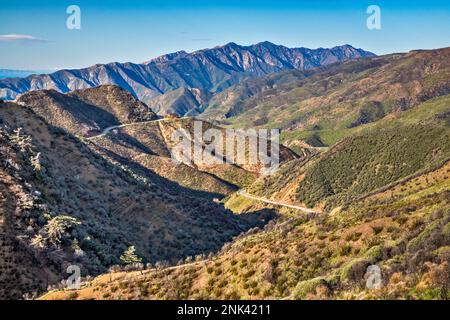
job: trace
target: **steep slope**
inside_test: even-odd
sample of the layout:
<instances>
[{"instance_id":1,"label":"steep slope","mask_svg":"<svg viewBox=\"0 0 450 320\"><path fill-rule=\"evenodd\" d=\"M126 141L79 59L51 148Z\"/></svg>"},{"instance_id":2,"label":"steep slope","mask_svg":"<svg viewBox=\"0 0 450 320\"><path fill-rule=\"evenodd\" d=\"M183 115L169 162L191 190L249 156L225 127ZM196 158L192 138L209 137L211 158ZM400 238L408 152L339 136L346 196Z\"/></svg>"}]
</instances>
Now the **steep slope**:
<instances>
[{"instance_id":1,"label":"steep slope","mask_svg":"<svg viewBox=\"0 0 450 320\"><path fill-rule=\"evenodd\" d=\"M153 122L122 127L107 135L96 138L90 140L90 144L96 150L124 164L130 165L137 164L181 185L199 191L210 192L204 196L222 197L236 191L239 187L248 186L261 174L262 163L251 165L244 163L229 164L225 163L209 164L202 161L194 161L190 163L177 163L173 161L171 151L178 141L173 141L173 133L177 130L185 130L189 135L190 146L199 145L204 149L209 144L194 137L194 123L199 120L192 118L183 119L164 119ZM281 163L294 159L298 156L286 147L280 146ZM203 133L210 129L222 131L226 140L226 133L224 129L203 121L201 123ZM244 152L248 155L248 143ZM222 150L226 153L226 147Z\"/></svg>"},{"instance_id":2,"label":"steep slope","mask_svg":"<svg viewBox=\"0 0 450 320\"><path fill-rule=\"evenodd\" d=\"M341 141L324 153L319 153L310 158L290 160L276 174L261 180L247 190L269 197L275 195L280 198L284 191L294 202L296 196L313 195L305 202L324 199L329 201L322 214L305 214L286 208L279 209L282 216L265 226L264 230L251 230L223 248L217 255L204 261L168 268L152 268L143 272L118 272L111 275L104 275L85 283L80 290L56 290L45 295L43 299L328 299L448 299L450 295L450 161L450 96L446 95L426 102L406 111L395 113L392 119L361 125L362 132ZM268 206L259 201L247 199L236 194L226 202L241 212L252 212ZM370 288L369 270L379 270L381 278L377 288ZM340 191L333 194L325 192L314 198L322 190Z\"/></svg>"},{"instance_id":3,"label":"steep slope","mask_svg":"<svg viewBox=\"0 0 450 320\"><path fill-rule=\"evenodd\" d=\"M450 215L450 163L438 169L360 201L342 210L336 210L333 215L317 216L292 216L267 225L264 229L240 237L214 257L201 263L194 263L176 268L152 269L142 272L118 272L111 275L104 275L83 284L80 290L57 290L44 295L43 299L253 299L448 299L450 292L450 235L449 231ZM368 266L380 270L380 288L368 287Z\"/></svg>"},{"instance_id":4,"label":"steep slope","mask_svg":"<svg viewBox=\"0 0 450 320\"><path fill-rule=\"evenodd\" d=\"M111 114L122 124L153 120L157 118L154 112L146 105L132 96L129 92L117 86L111 85L103 85L92 89L78 90L69 93L68 96L74 97L88 104L98 106Z\"/></svg>"},{"instance_id":5,"label":"steep slope","mask_svg":"<svg viewBox=\"0 0 450 320\"><path fill-rule=\"evenodd\" d=\"M191 189L199 191L198 195L211 199L216 198L221 198L239 189L232 181L227 181L205 171L199 170L199 168L180 163L178 164L171 159L170 147L167 143L164 136L161 131L161 127L168 126L173 120L162 121L143 124L138 124L131 126L117 129L111 134L90 140L89 144L93 149L106 157L113 159L121 164L133 167L140 172L145 177L147 170L149 170L180 185ZM240 168L236 168L241 177L249 176L247 179L255 180L252 174Z\"/></svg>"},{"instance_id":6,"label":"steep slope","mask_svg":"<svg viewBox=\"0 0 450 320\"><path fill-rule=\"evenodd\" d=\"M262 229L252 229L221 249L215 256L179 262L180 266L150 268L141 272L129 272L125 270L86 281L80 290L56 290L45 295L43 299L181 299L257 299L274 298L297 299L447 299L450 295L450 247L449 218L450 209L449 182L450 139L449 48L392 55L336 64L307 71L289 71L250 81L234 87L222 96L227 103L215 105L215 115L225 114L229 117L221 120L230 125L285 128L284 139L302 148L300 156L290 157L288 148L286 160L275 175L259 178L244 190L249 194L286 203L315 206L314 212L305 213L288 207L276 206L279 216ZM141 144L153 152L163 154L173 131L181 127L192 133L192 123L182 118L158 125L166 144L156 143L150 133L142 133L149 141L140 137ZM255 212L275 206L256 199L250 199L242 193L236 193L225 199L225 206L241 214ZM380 270L382 287L370 289L369 270ZM120 145L125 145L124 132L119 130ZM184 57L185 53L180 53L168 60ZM250 172L258 167L241 167ZM114 140L116 132L106 137Z\"/></svg>"},{"instance_id":7,"label":"steep slope","mask_svg":"<svg viewBox=\"0 0 450 320\"><path fill-rule=\"evenodd\" d=\"M94 134L99 133L107 127L124 123L128 123L152 120L157 118L156 116L148 106L137 100L129 93L120 87L108 85L90 89L80 90L67 94L62 94L54 90L44 90L28 92L18 97L17 103L31 107L36 113L44 118L51 124L65 129L72 133L84 136L88 136Z\"/></svg>"},{"instance_id":8,"label":"steep slope","mask_svg":"<svg viewBox=\"0 0 450 320\"><path fill-rule=\"evenodd\" d=\"M361 133L342 140L322 156L306 170L304 179L300 182L297 191L297 199L310 205L315 205L323 199L330 206L345 203L422 171L432 169L450 158L450 128L448 121L450 95L441 98L425 103L410 111L403 114L397 119L386 121L381 120Z\"/></svg>"},{"instance_id":9,"label":"steep slope","mask_svg":"<svg viewBox=\"0 0 450 320\"><path fill-rule=\"evenodd\" d=\"M166 116L164 115L175 114L182 116L194 116L203 112L204 107L211 97L212 93L198 89L190 89L184 87L171 91L149 101L149 106L159 115Z\"/></svg>"},{"instance_id":10,"label":"steep slope","mask_svg":"<svg viewBox=\"0 0 450 320\"><path fill-rule=\"evenodd\" d=\"M415 175L431 170L450 159L450 128L448 119L450 100L450 94L423 103L410 110L395 113L388 119L382 119L372 123L360 126L359 131L328 149L317 151L310 156L285 163L275 175L261 178L247 188L249 194L275 200L280 200L297 205L306 205L327 211L337 206L346 205L360 198ZM241 207L239 197L233 196L228 203L228 207Z\"/></svg>"},{"instance_id":11,"label":"steep slope","mask_svg":"<svg viewBox=\"0 0 450 320\"><path fill-rule=\"evenodd\" d=\"M30 109L16 104L6 103L0 107L0 146L1 150L0 185L0 214L1 256L0 297L5 298L21 298L22 294L33 291L39 292L62 279L69 264L79 265L83 274L94 274L106 271L110 265L119 263L119 257L128 246L134 245L142 258L147 262L172 261L191 255L215 251L234 236L253 225L263 217L259 215L235 216L218 205L192 196L196 193L172 183L149 171L144 179L128 168L119 165L93 152L78 139L58 128L49 125Z\"/></svg>"},{"instance_id":12,"label":"steep slope","mask_svg":"<svg viewBox=\"0 0 450 320\"><path fill-rule=\"evenodd\" d=\"M77 70L63 70L47 75L35 75L22 79L6 79L0 81L0 98L7 99L15 99L19 94L32 90L51 89L64 93L80 89L84 89L106 84L113 84L121 87L131 92L134 96L147 103L152 99L164 93L181 88L196 88L204 91L217 92L237 83L246 78L259 76L287 69L308 69L336 62L374 55L372 53L346 45L329 49L288 48L283 46L278 46L268 42L264 42L250 46L242 46L232 43L219 47L197 51L189 54L181 52L160 57L142 64L124 63L112 63L104 65L97 65Z\"/></svg>"},{"instance_id":13,"label":"steep slope","mask_svg":"<svg viewBox=\"0 0 450 320\"><path fill-rule=\"evenodd\" d=\"M450 93L450 48L422 51L415 51L405 54L396 54L342 63L307 72L290 71L244 82L215 96L203 114L202 118L224 120L227 124L250 127L274 127L284 129L283 138L287 145L300 139L306 140L311 139L320 144L331 145L344 137L358 131L361 125L373 122L397 112L411 108L432 98L445 95Z\"/></svg>"},{"instance_id":14,"label":"steep slope","mask_svg":"<svg viewBox=\"0 0 450 320\"><path fill-rule=\"evenodd\" d=\"M116 86L107 85L89 89L79 90L66 94L62 94L55 91L40 90L27 93L20 96L17 100L23 105L29 106L50 123L73 133L89 138L89 144L94 151L109 159L138 171L144 176L157 174L177 184L197 191L197 195L208 198L221 198L254 181L260 173L261 166L257 165L253 167L225 164L205 165L201 163L191 164L177 164L171 158L171 151L175 144L172 140L172 135L175 130L187 130L193 136L194 123L195 119L178 119L169 117L165 119L156 120L156 115L144 104L136 99L126 91ZM296 155L286 148L282 147L282 162L292 158ZM104 135L100 135L103 129L108 128L114 125L123 125ZM209 123L203 122L203 132L212 127Z\"/></svg>"},{"instance_id":15,"label":"steep slope","mask_svg":"<svg viewBox=\"0 0 450 320\"><path fill-rule=\"evenodd\" d=\"M282 87L285 91L284 86L288 85L292 88L299 85L299 81L304 79L314 74L321 72L322 68L316 68L308 71L293 70L276 73L270 75L243 81L239 84L233 86L228 89L213 96L209 102L205 110L200 117L206 119L223 120L231 117L237 114L237 110L244 110L248 108L244 107L246 100L262 94L277 94L276 87Z\"/></svg>"}]
</instances>

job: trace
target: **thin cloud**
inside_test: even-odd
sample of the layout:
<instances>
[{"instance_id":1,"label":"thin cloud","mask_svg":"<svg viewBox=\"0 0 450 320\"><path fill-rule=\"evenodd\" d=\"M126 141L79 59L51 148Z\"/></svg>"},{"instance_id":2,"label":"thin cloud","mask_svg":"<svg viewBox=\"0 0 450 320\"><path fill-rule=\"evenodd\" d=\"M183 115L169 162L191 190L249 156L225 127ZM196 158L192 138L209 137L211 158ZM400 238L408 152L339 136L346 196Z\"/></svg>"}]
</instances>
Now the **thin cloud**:
<instances>
[{"instance_id":1,"label":"thin cloud","mask_svg":"<svg viewBox=\"0 0 450 320\"><path fill-rule=\"evenodd\" d=\"M4 35L0 35L0 41L12 41L31 42L48 42L48 40L36 37L30 35L14 34L8 34Z\"/></svg>"}]
</instances>

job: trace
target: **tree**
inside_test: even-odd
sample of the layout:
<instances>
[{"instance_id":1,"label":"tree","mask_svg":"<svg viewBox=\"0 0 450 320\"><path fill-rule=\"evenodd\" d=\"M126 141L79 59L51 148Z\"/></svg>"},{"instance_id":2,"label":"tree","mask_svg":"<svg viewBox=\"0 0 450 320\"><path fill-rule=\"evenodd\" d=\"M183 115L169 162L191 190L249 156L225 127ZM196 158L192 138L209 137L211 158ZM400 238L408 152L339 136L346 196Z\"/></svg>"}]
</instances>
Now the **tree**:
<instances>
[{"instance_id":1,"label":"tree","mask_svg":"<svg viewBox=\"0 0 450 320\"><path fill-rule=\"evenodd\" d=\"M32 239L31 243L34 247L42 249L51 246L59 247L62 239L66 233L69 229L76 225L80 225L82 223L75 218L68 216L61 215L50 219L41 231Z\"/></svg>"},{"instance_id":2,"label":"tree","mask_svg":"<svg viewBox=\"0 0 450 320\"><path fill-rule=\"evenodd\" d=\"M30 161L33 168L36 173L41 172L42 168L41 159L41 154L40 152L35 155L30 157Z\"/></svg>"},{"instance_id":3,"label":"tree","mask_svg":"<svg viewBox=\"0 0 450 320\"><path fill-rule=\"evenodd\" d=\"M31 241L31 245L36 248L40 249L44 249L46 246L46 239L41 235L36 235Z\"/></svg>"},{"instance_id":4,"label":"tree","mask_svg":"<svg viewBox=\"0 0 450 320\"><path fill-rule=\"evenodd\" d=\"M141 258L136 254L136 250L134 246L130 246L120 257L120 260L126 265L137 263L141 263L142 262L142 258Z\"/></svg>"},{"instance_id":5,"label":"tree","mask_svg":"<svg viewBox=\"0 0 450 320\"><path fill-rule=\"evenodd\" d=\"M31 149L32 143L31 137L30 137L26 135L22 134L22 128L18 128L13 131L13 134L11 140L12 142L19 147L21 152L24 153L28 151Z\"/></svg>"},{"instance_id":6,"label":"tree","mask_svg":"<svg viewBox=\"0 0 450 320\"><path fill-rule=\"evenodd\" d=\"M77 219L69 216L58 216L51 219L46 225L45 229L49 242L54 245L58 245L60 243L63 236L68 229L75 225L81 224Z\"/></svg>"}]
</instances>

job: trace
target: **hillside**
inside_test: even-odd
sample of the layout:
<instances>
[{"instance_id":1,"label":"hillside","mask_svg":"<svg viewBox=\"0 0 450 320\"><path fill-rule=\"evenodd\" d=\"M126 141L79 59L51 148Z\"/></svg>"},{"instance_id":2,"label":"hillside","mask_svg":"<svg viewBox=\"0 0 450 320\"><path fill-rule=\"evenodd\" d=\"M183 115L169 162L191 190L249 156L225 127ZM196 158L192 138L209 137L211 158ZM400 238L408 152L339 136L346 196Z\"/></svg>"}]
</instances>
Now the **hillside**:
<instances>
[{"instance_id":1,"label":"hillside","mask_svg":"<svg viewBox=\"0 0 450 320\"><path fill-rule=\"evenodd\" d=\"M83 274L98 274L106 271L111 265L119 263L119 257L129 246L134 245L145 262L168 261L172 263L185 256L214 252L233 237L270 217L270 212L235 216L218 204L195 197L195 191L181 187L151 172L147 172L144 178L131 170L99 155L75 137L47 123L30 109L13 103L3 103L0 108L0 146L1 150L0 185L0 233L1 237L0 282L0 298L21 298L24 293L41 292L51 285L58 283L65 274L66 267L70 264L80 265Z\"/></svg>"},{"instance_id":2,"label":"hillside","mask_svg":"<svg viewBox=\"0 0 450 320\"><path fill-rule=\"evenodd\" d=\"M48 75L34 75L21 79L16 78L0 80L0 98L10 100L27 91L45 89L52 89L62 93L109 84L117 85L128 91L140 100L148 104L154 98L171 91L182 88L195 88L207 92L219 92L234 84L238 83L243 79L255 77L287 69L308 69L341 61L374 55L372 53L346 45L327 49L288 48L267 42L263 42L258 44L249 46L242 46L232 43L218 47L196 51L192 53L180 52L163 56L141 64L127 63L119 63L101 64L78 70L61 70Z\"/></svg>"},{"instance_id":3,"label":"hillside","mask_svg":"<svg viewBox=\"0 0 450 320\"><path fill-rule=\"evenodd\" d=\"M342 178L358 180L350 184L358 198L343 196L347 202L342 207L335 195L321 214L304 214L292 209L276 208L283 215L261 230L248 232L226 246L214 257L207 260L171 268L159 268L138 272L118 272L85 282L80 290L57 290L44 295L43 299L354 299L448 299L450 292L449 218L450 208L449 124L448 119L450 96L444 96L423 103L412 109L397 113L392 119L363 125L361 134L345 139L329 150L305 159L295 159L284 164L276 175L262 179L248 189L255 193L281 200L283 195L293 196L317 190L308 181L322 184L314 177L324 177L343 186ZM234 194L225 204L240 213L258 210L267 206L258 201L249 200ZM366 288L367 269L371 264L381 268L382 289L370 290ZM379 183L385 185L367 194L367 186L375 186ZM374 161L387 166L388 170L382 170ZM375 167L381 175L372 173ZM341 169L351 170L342 175ZM325 168L331 160L330 169Z\"/></svg>"},{"instance_id":4,"label":"hillside","mask_svg":"<svg viewBox=\"0 0 450 320\"><path fill-rule=\"evenodd\" d=\"M204 119L216 119L230 125L242 127L271 127L284 129L283 142L288 146L300 139L318 146L332 145L344 137L358 131L360 126L382 119L398 112L412 108L425 101L450 93L450 48L425 51L412 51L406 54L395 54L336 64L306 72L290 71L244 82L216 95L202 115Z\"/></svg>"},{"instance_id":5,"label":"hillside","mask_svg":"<svg viewBox=\"0 0 450 320\"><path fill-rule=\"evenodd\" d=\"M205 196L221 198L230 194L240 188L251 184L261 174L262 164L250 165L245 163L241 164L230 164L226 163L208 164L203 161L194 161L190 163L175 163L172 158L171 151L177 142L172 140L173 133L177 130L186 130L190 135L191 146L200 145L203 150L209 144L194 139L194 118L176 119L167 118L151 122L131 125L116 129L108 135L90 139L90 145L97 151L125 165L145 168L158 174L185 187L202 192L206 192ZM294 159L298 155L281 145L281 163ZM224 140L226 136L225 130L203 121L202 126L202 132L212 128L224 132ZM244 152L248 155L248 143ZM227 150L225 146L223 150L225 155Z\"/></svg>"},{"instance_id":6,"label":"hillside","mask_svg":"<svg viewBox=\"0 0 450 320\"><path fill-rule=\"evenodd\" d=\"M161 268L146 270L142 272L119 272L99 277L84 283L80 290L56 290L44 295L42 299L245 299L448 299L450 292L450 252L449 213L450 167L448 162L441 168L356 202L344 209L335 211L332 215L315 216L295 215L267 225L264 229L241 237L210 259L176 268ZM370 290L366 286L368 265L377 265L381 271L381 289Z\"/></svg>"},{"instance_id":7,"label":"hillside","mask_svg":"<svg viewBox=\"0 0 450 320\"><path fill-rule=\"evenodd\" d=\"M149 106L159 115L166 116L164 115L175 114L185 116L194 116L202 113L204 108L212 95L210 92L198 89L190 89L183 87L164 94L149 101Z\"/></svg>"},{"instance_id":8,"label":"hillside","mask_svg":"<svg viewBox=\"0 0 450 320\"><path fill-rule=\"evenodd\" d=\"M88 136L98 134L104 129L111 126L121 124L153 120L157 118L156 116L148 106L137 100L127 91L116 86L102 86L91 89L80 90L67 94L62 94L54 90L50 90L30 91L18 97L17 103L31 107L36 113L44 118L51 124L65 129L71 133L83 136Z\"/></svg>"},{"instance_id":9,"label":"hillside","mask_svg":"<svg viewBox=\"0 0 450 320\"><path fill-rule=\"evenodd\" d=\"M189 164L177 164L171 158L171 151L175 144L172 140L172 135L175 130L187 130L193 136L195 118L178 119L169 117L157 120L156 116L148 106L137 100L126 91L116 86L101 86L91 89L78 90L67 94L62 94L55 91L42 90L34 91L22 95L17 99L20 104L28 106L50 123L80 136L88 138L85 142L96 152L116 163L131 168L143 176L152 176L156 174L170 180L175 188L177 184L196 191L196 195L211 199L216 198L221 198L232 193L240 187L249 185L260 175L261 165L250 166L246 165L225 164L205 165L201 162ZM282 162L296 157L295 153L282 146L281 148ZM225 135L225 130L202 121L203 132L210 128L221 130ZM101 135L103 130L118 125L122 125L105 135ZM206 144L200 143L204 149Z\"/></svg>"},{"instance_id":10,"label":"hillside","mask_svg":"<svg viewBox=\"0 0 450 320\"><path fill-rule=\"evenodd\" d=\"M450 155L450 127L437 123L421 125L422 124L392 129L378 130L376 134L370 133L345 139L337 146L333 148L307 170L303 179L299 184L297 191L298 200L310 206L317 205L318 200L326 200L329 204L336 205L364 195L398 180L410 176L418 171L433 167L448 159Z\"/></svg>"},{"instance_id":11,"label":"hillside","mask_svg":"<svg viewBox=\"0 0 450 320\"><path fill-rule=\"evenodd\" d=\"M448 118L450 94L423 103L410 110L395 113L388 119L382 119L372 123L360 126L358 131L349 137L342 140L329 149L304 149L314 153L307 157L285 163L276 174L258 179L247 188L248 193L270 199L277 199L298 205L305 205L319 209L329 209L350 203L368 194L422 172L432 170L450 158L450 130ZM233 202L240 200L233 197L230 206Z\"/></svg>"},{"instance_id":12,"label":"hillside","mask_svg":"<svg viewBox=\"0 0 450 320\"><path fill-rule=\"evenodd\" d=\"M85 281L80 290L67 290L61 287L44 295L41 299L448 299L450 295L450 136L448 79L448 49L432 51L421 51L344 63L309 72L286 72L245 83L246 89L227 97L244 97L232 117L222 119L222 123L236 125L245 119L258 119L258 112L267 114L268 123L256 125L260 127L283 123L280 118L307 103L309 109L285 127L284 138L300 148L299 156L285 161L275 175L258 178L241 192L235 193L224 199L225 207L239 214L269 209L276 210L278 216L263 228L250 230L226 245L212 257L196 261L186 260L180 266L149 268L141 272L122 270ZM380 271L380 288L368 288L368 266ZM278 203L314 207L315 212L307 213ZM249 198L245 194L276 201L277 205ZM307 99L296 104L297 99L305 96L305 90L311 90ZM273 87L259 86L276 77ZM320 82L323 90L312 94Z\"/></svg>"},{"instance_id":13,"label":"hillside","mask_svg":"<svg viewBox=\"0 0 450 320\"><path fill-rule=\"evenodd\" d=\"M171 157L170 148L166 141L166 137L162 132L165 126L169 126L174 120L168 120L142 124L138 124L131 126L118 129L112 134L90 140L89 145L99 153L120 163L134 168L145 176L149 170L167 179L190 189L199 191L198 195L210 198L221 198L239 189L232 181L226 181L215 175L201 170L197 167L187 165L182 163L178 164L173 161ZM240 173L235 176L246 177L252 181L255 179L252 174L240 168L235 168Z\"/></svg>"}]
</instances>

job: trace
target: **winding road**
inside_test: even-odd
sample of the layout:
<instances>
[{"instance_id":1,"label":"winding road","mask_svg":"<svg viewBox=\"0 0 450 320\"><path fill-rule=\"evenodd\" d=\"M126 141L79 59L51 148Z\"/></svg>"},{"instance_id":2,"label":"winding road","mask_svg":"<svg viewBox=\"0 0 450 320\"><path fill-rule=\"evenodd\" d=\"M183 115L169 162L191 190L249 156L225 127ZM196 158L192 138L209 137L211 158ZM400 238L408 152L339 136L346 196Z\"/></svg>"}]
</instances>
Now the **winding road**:
<instances>
[{"instance_id":1,"label":"winding road","mask_svg":"<svg viewBox=\"0 0 450 320\"><path fill-rule=\"evenodd\" d=\"M283 202L279 202L260 197L254 196L249 194L245 192L246 191L242 189L237 192L240 196L250 199L273 205L285 207L293 209L299 210L306 213L318 213L317 211L301 206L292 205ZM86 138L87 140L91 140L99 138L107 135L113 130L130 126L149 123L166 121L170 121L171 119L161 118L163 119L150 120L148 121L131 123L112 126L105 128L100 134L90 137ZM179 119L184 119L188 117L179 118Z\"/></svg>"},{"instance_id":2,"label":"winding road","mask_svg":"<svg viewBox=\"0 0 450 320\"><path fill-rule=\"evenodd\" d=\"M130 126L142 124L157 122L168 121L172 119L167 119L163 118L161 119L151 120L147 121L130 123L126 124L117 125L108 127L103 130L100 134L86 138L87 140L91 140L102 137L107 135L113 130ZM183 118L178 118L181 119L185 119Z\"/></svg>"},{"instance_id":3,"label":"winding road","mask_svg":"<svg viewBox=\"0 0 450 320\"><path fill-rule=\"evenodd\" d=\"M253 196L248 194L243 190L239 190L237 193L241 196L250 199L278 206L281 206L298 210L302 211L306 213L318 213L318 212L308 208L302 206L298 206L280 202L270 200L260 197Z\"/></svg>"}]
</instances>

